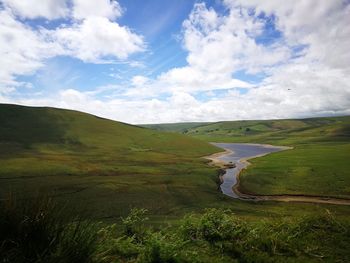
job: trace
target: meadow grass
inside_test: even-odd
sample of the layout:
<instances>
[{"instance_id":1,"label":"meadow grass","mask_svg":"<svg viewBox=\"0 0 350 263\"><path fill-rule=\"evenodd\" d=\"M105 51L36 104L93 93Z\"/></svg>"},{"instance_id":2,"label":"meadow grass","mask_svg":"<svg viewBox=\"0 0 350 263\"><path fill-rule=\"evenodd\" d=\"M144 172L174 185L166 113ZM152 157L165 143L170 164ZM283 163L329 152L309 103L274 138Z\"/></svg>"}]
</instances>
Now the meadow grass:
<instances>
[{"instance_id":1,"label":"meadow grass","mask_svg":"<svg viewBox=\"0 0 350 263\"><path fill-rule=\"evenodd\" d=\"M144 207L157 214L170 214L188 207L201 207L207 202L213 202L217 200L215 181L217 168L209 167L201 157L221 150L208 143L179 134L160 132L100 118L80 112L49 108L35 108L12 105L0 105L0 182L0 194L4 195L9 192L29 197L34 196L39 192L49 193L59 200L70 200L71 205L88 212L93 216L99 218L119 217L135 206Z\"/></svg>"},{"instance_id":2,"label":"meadow grass","mask_svg":"<svg viewBox=\"0 0 350 263\"><path fill-rule=\"evenodd\" d=\"M115 222L128 213L131 208L136 207L148 209L151 223L155 225L176 221L188 212L201 211L206 207L229 208L241 217L246 219L290 217L308 214L320 214L326 207L340 217L349 215L349 208L338 206L322 206L305 204L255 203L239 201L224 196L217 190L217 168L209 166L201 157L221 150L203 141L179 134L156 131L107 120L79 112L48 108L35 108L10 105L0 105L0 178L0 195L5 197L8 192L28 198L33 198L40 192L46 193L57 201L74 208L77 213L83 213L96 220L102 220L106 222ZM343 187L342 194L347 195L346 184L338 183L339 188ZM343 178L342 166L337 173L339 179ZM340 146L331 148L335 151L344 152ZM246 178L254 180L257 176L244 177L244 183L248 182ZM268 158L279 158L279 153L268 156ZM231 138L220 136L218 140L227 140ZM331 187L325 187L326 191L330 192ZM291 154L292 151L280 154ZM266 140L274 136L266 136ZM295 136L289 138L295 141ZM345 126L340 123L339 127Z\"/></svg>"},{"instance_id":3,"label":"meadow grass","mask_svg":"<svg viewBox=\"0 0 350 263\"><path fill-rule=\"evenodd\" d=\"M251 160L252 165L241 174L241 187L243 191L260 194L304 194L350 198L350 116L344 117L335 117L289 120L247 121L221 122L201 125L197 123L195 127L186 130L185 134L210 142L223 142L266 143L276 145L293 146L292 150L275 153Z\"/></svg>"},{"instance_id":4,"label":"meadow grass","mask_svg":"<svg viewBox=\"0 0 350 263\"><path fill-rule=\"evenodd\" d=\"M74 217L74 213L46 198L41 198L17 202L13 197L0 202L0 258L2 262L28 263L35 262L57 263L62 262L89 262L93 263L134 262L148 263L157 262L304 262L347 262L350 256L348 248L350 243L350 224L349 219L341 219L336 217L328 211L317 215L311 215L299 217L257 221L244 221L228 209L206 209L200 213L189 213L174 224L169 224L155 229L147 224L149 212L145 209L131 209L130 213L114 224L98 224L88 219Z\"/></svg>"},{"instance_id":5,"label":"meadow grass","mask_svg":"<svg viewBox=\"0 0 350 263\"><path fill-rule=\"evenodd\" d=\"M273 154L253 160L253 165L242 175L243 186L250 190L277 193L289 191L293 193L305 192L346 197L349 193L348 164L345 160L349 149L347 118L333 118L309 120L303 124L298 121L277 121L272 124L243 122L230 129L231 123L215 124L215 128L206 128L197 132L201 124L184 125L176 130L198 138L172 133L160 132L104 119L78 112L48 108L35 108L10 105L0 105L0 253L2 262L227 262L347 262L349 255L349 220L350 208L346 206L267 202L249 202L232 199L221 194L217 188L217 168L209 166L202 156L221 151L205 141L254 142L295 146L293 150ZM263 183L266 188L258 190L258 185ZM45 198L40 197L40 193L45 193ZM329 178L330 171L334 174Z\"/></svg>"}]
</instances>

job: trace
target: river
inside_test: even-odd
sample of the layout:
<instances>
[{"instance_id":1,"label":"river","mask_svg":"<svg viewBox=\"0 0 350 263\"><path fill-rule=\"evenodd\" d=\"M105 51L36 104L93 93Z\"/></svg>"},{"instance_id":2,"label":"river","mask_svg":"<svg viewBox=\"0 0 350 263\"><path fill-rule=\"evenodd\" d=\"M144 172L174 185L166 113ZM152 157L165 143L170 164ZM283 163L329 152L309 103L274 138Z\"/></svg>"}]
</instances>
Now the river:
<instances>
[{"instance_id":1,"label":"river","mask_svg":"<svg viewBox=\"0 0 350 263\"><path fill-rule=\"evenodd\" d=\"M244 162L244 160L256 157L283 150L285 147L274 146L268 145L258 144L236 143L213 143L213 145L224 149L231 152L220 156L216 158L220 161L227 163L233 162L236 166L235 168L226 169L226 173L222 177L223 182L220 187L223 194L235 198L240 198L233 190L233 186L237 183L237 176L239 172L247 166L247 162Z\"/></svg>"}]
</instances>

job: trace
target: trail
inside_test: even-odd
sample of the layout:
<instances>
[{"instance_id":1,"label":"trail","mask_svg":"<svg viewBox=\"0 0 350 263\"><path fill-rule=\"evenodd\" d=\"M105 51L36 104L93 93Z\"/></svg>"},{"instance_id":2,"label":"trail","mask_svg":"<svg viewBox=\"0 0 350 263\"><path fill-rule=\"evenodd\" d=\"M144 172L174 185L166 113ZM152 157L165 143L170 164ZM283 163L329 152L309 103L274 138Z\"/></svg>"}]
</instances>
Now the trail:
<instances>
[{"instance_id":1,"label":"trail","mask_svg":"<svg viewBox=\"0 0 350 263\"><path fill-rule=\"evenodd\" d=\"M240 187L240 176L243 170L247 168L250 164L248 160L266 155L269 153L260 154L248 157L242 158L235 162L235 183L232 187L232 194L227 194L228 196L242 200L247 201L268 201L291 202L295 202L312 203L323 204L346 205L350 205L350 199L339 198L314 195L294 195L290 194L272 195L263 195L251 193L244 192ZM226 170L228 172L227 166L229 163L222 160L219 158L225 157L232 154L233 152L232 150L219 146L225 150L224 152L216 153L212 155L203 157L210 160L211 160L211 164ZM291 147L285 147L281 146L279 150L284 150L291 149ZM263 145L266 147L275 147L270 145ZM220 179L224 182L222 176Z\"/></svg>"}]
</instances>

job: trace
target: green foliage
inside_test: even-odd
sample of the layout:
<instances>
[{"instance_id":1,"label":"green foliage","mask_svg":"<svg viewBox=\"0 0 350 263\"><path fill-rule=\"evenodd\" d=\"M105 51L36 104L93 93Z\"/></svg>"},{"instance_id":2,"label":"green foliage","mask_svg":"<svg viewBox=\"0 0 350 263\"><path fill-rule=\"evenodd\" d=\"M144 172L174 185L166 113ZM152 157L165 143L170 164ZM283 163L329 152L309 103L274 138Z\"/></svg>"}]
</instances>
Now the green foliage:
<instances>
[{"instance_id":1,"label":"green foliage","mask_svg":"<svg viewBox=\"0 0 350 263\"><path fill-rule=\"evenodd\" d=\"M332 262L345 262L350 255L347 250L350 240L349 233L350 229L350 225L348 221L342 222L337 219L327 211L322 216L310 216L289 220L276 220L252 223L248 224L236 219L230 212L216 209L208 209L203 215L190 215L184 218L182 223L180 232L183 237L188 240L196 243L199 247L203 247L201 240L207 242L219 252L239 262L316 262L321 258L324 260Z\"/></svg>"},{"instance_id":2,"label":"green foliage","mask_svg":"<svg viewBox=\"0 0 350 263\"><path fill-rule=\"evenodd\" d=\"M52 202L52 200L44 197L39 197L35 199L17 200L11 197L0 202L0 248L1 262L27 262L90 262L95 251L95 244L96 236L95 225L90 222L85 222L74 219L72 215L68 214L63 208Z\"/></svg>"},{"instance_id":3,"label":"green foliage","mask_svg":"<svg viewBox=\"0 0 350 263\"><path fill-rule=\"evenodd\" d=\"M201 214L190 214L184 217L179 225L169 226L156 230L144 224L146 220L145 210L133 209L128 217L123 219L120 226L116 224L106 225L102 228L89 221L74 220L71 216L69 221L63 213L52 213L53 203L34 200L26 204L31 208L40 207L40 209L23 210L21 206L11 204L7 202L2 204L2 211L0 219L1 233L0 262L46 262L50 263L75 262L107 263L120 262L134 262L147 263L166 262L170 263L187 262L288 262L347 262L350 255L348 248L350 244L350 222L346 220L340 220L328 211L320 216L307 216L296 219L281 219L266 221L244 222L229 210L217 209L207 209ZM133 234L125 229L133 230Z\"/></svg>"},{"instance_id":4,"label":"green foliage","mask_svg":"<svg viewBox=\"0 0 350 263\"><path fill-rule=\"evenodd\" d=\"M185 239L186 240L194 240L203 239L211 243L214 243L219 240L225 240L233 238L240 238L245 232L244 223L235 217L230 210L218 209L210 208L212 209L206 209L204 214L198 218L193 214L189 214L184 218L180 227L180 232Z\"/></svg>"},{"instance_id":5,"label":"green foliage","mask_svg":"<svg viewBox=\"0 0 350 263\"><path fill-rule=\"evenodd\" d=\"M147 210L145 209L132 208L128 216L124 218L122 218L122 222L123 232L126 235L130 237L134 237L140 239L144 234L144 222L148 220L148 218L144 216L147 212Z\"/></svg>"},{"instance_id":6,"label":"green foliage","mask_svg":"<svg viewBox=\"0 0 350 263\"><path fill-rule=\"evenodd\" d=\"M144 252L140 257L140 262L155 263L169 263L184 262L181 258L181 248L182 250L185 243L179 240L177 236L173 235L174 236L167 235L161 232L155 232L150 235L147 240L145 244L145 248Z\"/></svg>"},{"instance_id":7,"label":"green foliage","mask_svg":"<svg viewBox=\"0 0 350 263\"><path fill-rule=\"evenodd\" d=\"M97 237L96 233L97 229L97 226L91 222L87 221L78 221L76 222L72 222L65 226L64 230L60 239L59 243L51 260L53 262L93 262L92 258L95 253L96 249L96 245Z\"/></svg>"}]
</instances>

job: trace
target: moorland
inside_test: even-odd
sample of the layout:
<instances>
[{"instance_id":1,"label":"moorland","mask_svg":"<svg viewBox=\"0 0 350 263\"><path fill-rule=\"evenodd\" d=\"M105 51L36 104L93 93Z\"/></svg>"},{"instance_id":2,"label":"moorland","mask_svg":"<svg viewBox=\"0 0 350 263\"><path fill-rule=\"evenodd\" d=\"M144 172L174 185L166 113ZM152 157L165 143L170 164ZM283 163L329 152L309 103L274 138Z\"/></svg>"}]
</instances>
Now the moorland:
<instances>
[{"instance_id":1,"label":"moorland","mask_svg":"<svg viewBox=\"0 0 350 263\"><path fill-rule=\"evenodd\" d=\"M252 165L241 174L241 187L246 191L258 194L299 194L350 199L350 164L348 160L350 149L350 116L291 120L241 121L207 123L164 124L136 126L105 119L81 112L43 107L28 107L16 105L0 104L0 188L1 200L0 229L2 234L1 251L5 262L322 262L347 262L349 256L350 206L284 202L249 202L227 197L219 192L218 167L208 165L208 160L201 157L222 151L208 142L244 142L291 146L291 150L271 154L251 160Z\"/></svg>"}]
</instances>

